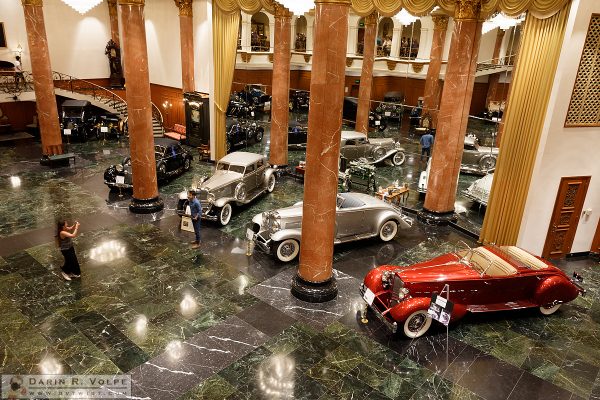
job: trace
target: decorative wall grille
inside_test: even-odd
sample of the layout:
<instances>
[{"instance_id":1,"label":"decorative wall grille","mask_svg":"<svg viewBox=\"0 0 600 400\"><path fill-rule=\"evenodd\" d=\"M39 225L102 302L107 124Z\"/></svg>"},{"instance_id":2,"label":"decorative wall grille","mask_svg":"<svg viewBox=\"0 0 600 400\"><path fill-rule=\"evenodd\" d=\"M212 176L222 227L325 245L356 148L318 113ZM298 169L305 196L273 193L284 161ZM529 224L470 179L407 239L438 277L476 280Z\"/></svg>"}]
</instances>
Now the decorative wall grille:
<instances>
[{"instance_id":1,"label":"decorative wall grille","mask_svg":"<svg viewBox=\"0 0 600 400\"><path fill-rule=\"evenodd\" d=\"M565 123L565 127L575 127L600 126L600 14L593 14L589 25L577 75L574 86Z\"/></svg>"}]
</instances>

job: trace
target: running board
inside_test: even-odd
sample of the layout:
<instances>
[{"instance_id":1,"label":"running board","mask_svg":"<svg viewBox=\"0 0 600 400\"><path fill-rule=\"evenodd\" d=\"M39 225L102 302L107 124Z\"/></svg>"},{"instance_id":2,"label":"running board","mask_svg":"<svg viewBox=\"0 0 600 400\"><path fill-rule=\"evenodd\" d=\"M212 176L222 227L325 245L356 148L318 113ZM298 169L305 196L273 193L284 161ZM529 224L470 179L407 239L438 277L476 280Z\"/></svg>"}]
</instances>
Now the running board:
<instances>
[{"instance_id":1,"label":"running board","mask_svg":"<svg viewBox=\"0 0 600 400\"><path fill-rule=\"evenodd\" d=\"M540 307L536 304L528 301L516 301L514 302L498 303L479 305L471 305L467 307L467 311L475 313L480 312L486 312L499 311L520 309L529 308L533 308Z\"/></svg>"}]
</instances>

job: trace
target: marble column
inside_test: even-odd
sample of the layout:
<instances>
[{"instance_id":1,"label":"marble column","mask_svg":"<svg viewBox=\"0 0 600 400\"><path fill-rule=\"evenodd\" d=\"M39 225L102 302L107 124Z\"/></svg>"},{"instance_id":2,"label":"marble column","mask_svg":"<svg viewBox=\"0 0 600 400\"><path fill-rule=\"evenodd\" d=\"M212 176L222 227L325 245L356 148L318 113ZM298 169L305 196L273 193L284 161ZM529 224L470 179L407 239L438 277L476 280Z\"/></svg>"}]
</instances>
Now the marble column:
<instances>
[{"instance_id":1,"label":"marble column","mask_svg":"<svg viewBox=\"0 0 600 400\"><path fill-rule=\"evenodd\" d=\"M375 53L375 39L377 31L377 26L378 14L375 12L364 18L365 27L364 38L364 46L362 67L359 91L358 105L356 117L356 131L367 134L369 127L369 118L370 104L373 76L373 68Z\"/></svg>"},{"instance_id":2,"label":"marble column","mask_svg":"<svg viewBox=\"0 0 600 400\"><path fill-rule=\"evenodd\" d=\"M183 93L195 91L194 76L194 59L193 36L193 21L192 0L174 0L179 10L180 35L181 49L182 79L182 89Z\"/></svg>"},{"instance_id":3,"label":"marble column","mask_svg":"<svg viewBox=\"0 0 600 400\"><path fill-rule=\"evenodd\" d=\"M350 0L321 0L316 2L315 15L314 49L312 59L312 72L310 88L309 130L306 155L306 166L302 226L302 239L298 272L292 283L291 293L301 300L313 302L323 302L333 299L337 296L337 285L333 276L333 247L335 227L338 169L344 88L346 48Z\"/></svg>"},{"instance_id":4,"label":"marble column","mask_svg":"<svg viewBox=\"0 0 600 400\"><path fill-rule=\"evenodd\" d=\"M43 11L43 0L22 0L31 62L39 126L42 145L42 155L47 156L63 153L63 148L57 106L54 90L54 85L47 40Z\"/></svg>"},{"instance_id":5,"label":"marble column","mask_svg":"<svg viewBox=\"0 0 600 400\"><path fill-rule=\"evenodd\" d=\"M429 64L426 78L424 94L424 107L425 113L431 113L433 119L435 120L439 104L440 94L440 81L439 77L441 68L442 57L449 17L442 12L432 12L432 18L434 25L433 36Z\"/></svg>"},{"instance_id":6,"label":"marble column","mask_svg":"<svg viewBox=\"0 0 600 400\"><path fill-rule=\"evenodd\" d=\"M286 167L288 163L288 129L289 107L290 68L291 54L291 12L279 4L275 2L274 47L272 85L271 137L270 135L270 165L277 167Z\"/></svg>"},{"instance_id":7,"label":"marble column","mask_svg":"<svg viewBox=\"0 0 600 400\"><path fill-rule=\"evenodd\" d=\"M158 193L154 140L152 128L152 114L146 38L144 18L144 6L145 0L118 0L122 24L122 44L124 51L124 71L127 84L126 93L131 163L132 167L133 195L129 208L132 212L141 213L150 213L162 210L164 206L163 202Z\"/></svg>"},{"instance_id":8,"label":"marble column","mask_svg":"<svg viewBox=\"0 0 600 400\"><path fill-rule=\"evenodd\" d=\"M109 13L111 32L111 38L119 48L120 47L119 26L118 21L118 17L117 0L107 0L108 5L109 9Z\"/></svg>"},{"instance_id":9,"label":"marble column","mask_svg":"<svg viewBox=\"0 0 600 400\"><path fill-rule=\"evenodd\" d=\"M499 79L501 73L493 73L488 76L488 90L486 98L486 106L489 106L490 101L492 101L496 98L497 94ZM499 59L500 50L505 33L505 31L501 29L498 29L495 44L492 61L492 64L500 64Z\"/></svg>"},{"instance_id":10,"label":"marble column","mask_svg":"<svg viewBox=\"0 0 600 400\"><path fill-rule=\"evenodd\" d=\"M482 23L479 19L481 0L456 0L455 21L447 67L438 117L436 138L432 155L426 196L423 208L418 215L420 219L428 223L434 223L443 224L456 219L454 211L454 206L469 112L474 85L477 58L481 34Z\"/></svg>"}]
</instances>

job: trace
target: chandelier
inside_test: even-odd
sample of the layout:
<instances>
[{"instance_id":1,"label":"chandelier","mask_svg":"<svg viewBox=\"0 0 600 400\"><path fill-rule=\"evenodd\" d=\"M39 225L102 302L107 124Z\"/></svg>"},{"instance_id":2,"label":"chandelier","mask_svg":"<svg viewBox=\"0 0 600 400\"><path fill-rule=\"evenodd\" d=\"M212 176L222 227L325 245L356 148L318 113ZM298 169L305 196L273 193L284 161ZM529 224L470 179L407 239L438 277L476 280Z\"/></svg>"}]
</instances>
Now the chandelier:
<instances>
[{"instance_id":1,"label":"chandelier","mask_svg":"<svg viewBox=\"0 0 600 400\"><path fill-rule=\"evenodd\" d=\"M302 15L309 11L310 9L314 8L315 4L314 0L280 0L279 2L285 7L291 11L295 15Z\"/></svg>"},{"instance_id":2,"label":"chandelier","mask_svg":"<svg viewBox=\"0 0 600 400\"><path fill-rule=\"evenodd\" d=\"M102 2L104 0L61 0L68 5L81 14L84 14Z\"/></svg>"},{"instance_id":3,"label":"chandelier","mask_svg":"<svg viewBox=\"0 0 600 400\"><path fill-rule=\"evenodd\" d=\"M504 31L521 23L525 19L525 14L521 14L521 15L515 18L508 17L502 13L498 13L491 18L483 23L482 29L482 33L484 34L496 28L499 28Z\"/></svg>"},{"instance_id":4,"label":"chandelier","mask_svg":"<svg viewBox=\"0 0 600 400\"><path fill-rule=\"evenodd\" d=\"M394 18L400 22L403 26L407 26L410 25L415 22L419 18L414 16L409 13L404 9L401 9L400 12L395 15Z\"/></svg>"}]
</instances>

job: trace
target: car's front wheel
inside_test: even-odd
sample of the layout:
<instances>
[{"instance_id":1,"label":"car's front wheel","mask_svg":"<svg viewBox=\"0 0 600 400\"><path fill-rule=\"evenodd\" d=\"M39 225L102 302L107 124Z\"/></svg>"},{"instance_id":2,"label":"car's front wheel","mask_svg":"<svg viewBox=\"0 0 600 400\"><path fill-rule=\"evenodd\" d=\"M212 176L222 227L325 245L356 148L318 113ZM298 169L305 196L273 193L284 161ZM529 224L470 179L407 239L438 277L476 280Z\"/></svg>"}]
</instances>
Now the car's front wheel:
<instances>
[{"instance_id":1,"label":"car's front wheel","mask_svg":"<svg viewBox=\"0 0 600 400\"><path fill-rule=\"evenodd\" d=\"M397 151L392 158L392 162L394 166L398 166L402 165L405 161L405 156L404 152L400 151Z\"/></svg>"},{"instance_id":2,"label":"car's front wheel","mask_svg":"<svg viewBox=\"0 0 600 400\"><path fill-rule=\"evenodd\" d=\"M188 158L186 158L184 162L184 170L187 171L190 169L191 163L190 159Z\"/></svg>"},{"instance_id":3,"label":"car's front wheel","mask_svg":"<svg viewBox=\"0 0 600 400\"><path fill-rule=\"evenodd\" d=\"M404 323L403 329L405 336L412 339L420 337L427 332L431 325L432 321L425 310L419 310L414 312L408 317Z\"/></svg>"},{"instance_id":4,"label":"car's front wheel","mask_svg":"<svg viewBox=\"0 0 600 400\"><path fill-rule=\"evenodd\" d=\"M495 169L496 162L496 158L495 157L490 155L485 155L487 156L482 157L479 162L479 166L482 171L487 173L487 172Z\"/></svg>"},{"instance_id":5,"label":"car's front wheel","mask_svg":"<svg viewBox=\"0 0 600 400\"><path fill-rule=\"evenodd\" d=\"M273 192L274 188L275 188L276 180L275 175L271 174L268 179L267 182L267 190L269 193Z\"/></svg>"},{"instance_id":6,"label":"car's front wheel","mask_svg":"<svg viewBox=\"0 0 600 400\"><path fill-rule=\"evenodd\" d=\"M161 162L158 166L157 169L158 173L158 177L159 179L163 179L165 178L167 173L166 170L166 166L165 164Z\"/></svg>"},{"instance_id":7,"label":"car's front wheel","mask_svg":"<svg viewBox=\"0 0 600 400\"><path fill-rule=\"evenodd\" d=\"M542 306L539 308L541 313L544 315L550 315L554 313L559 309L562 304L557 304L555 305L550 307Z\"/></svg>"},{"instance_id":8,"label":"car's front wheel","mask_svg":"<svg viewBox=\"0 0 600 400\"><path fill-rule=\"evenodd\" d=\"M230 221L232 214L232 207L230 203L226 204L218 211L219 223L223 226L227 225Z\"/></svg>"},{"instance_id":9,"label":"car's front wheel","mask_svg":"<svg viewBox=\"0 0 600 400\"><path fill-rule=\"evenodd\" d=\"M262 142L263 136L264 134L262 130L260 129L258 129L256 133L255 138L256 143L258 143Z\"/></svg>"},{"instance_id":10,"label":"car's front wheel","mask_svg":"<svg viewBox=\"0 0 600 400\"><path fill-rule=\"evenodd\" d=\"M275 248L275 254L278 260L282 262L287 262L291 261L297 257L300 249L300 245L298 241L294 239L287 239L280 242L276 243Z\"/></svg>"},{"instance_id":11,"label":"car's front wheel","mask_svg":"<svg viewBox=\"0 0 600 400\"><path fill-rule=\"evenodd\" d=\"M384 242L388 242L394 238L398 230L398 225L396 221L392 220L388 220L382 225L380 229L379 234L380 239Z\"/></svg>"}]
</instances>

